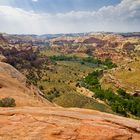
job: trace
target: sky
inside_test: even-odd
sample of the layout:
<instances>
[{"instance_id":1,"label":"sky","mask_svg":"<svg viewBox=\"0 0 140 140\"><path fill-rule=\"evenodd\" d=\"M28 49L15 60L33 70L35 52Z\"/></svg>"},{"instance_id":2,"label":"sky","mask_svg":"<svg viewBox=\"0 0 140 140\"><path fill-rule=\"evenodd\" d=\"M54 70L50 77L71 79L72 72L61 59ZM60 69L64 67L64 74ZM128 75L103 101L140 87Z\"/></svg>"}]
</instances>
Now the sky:
<instances>
[{"instance_id":1,"label":"sky","mask_svg":"<svg viewBox=\"0 0 140 140\"><path fill-rule=\"evenodd\" d=\"M106 32L140 32L140 0L0 0L0 32L4 32L14 34L49 34L64 33L97 32L103 31Z\"/></svg>"}]
</instances>

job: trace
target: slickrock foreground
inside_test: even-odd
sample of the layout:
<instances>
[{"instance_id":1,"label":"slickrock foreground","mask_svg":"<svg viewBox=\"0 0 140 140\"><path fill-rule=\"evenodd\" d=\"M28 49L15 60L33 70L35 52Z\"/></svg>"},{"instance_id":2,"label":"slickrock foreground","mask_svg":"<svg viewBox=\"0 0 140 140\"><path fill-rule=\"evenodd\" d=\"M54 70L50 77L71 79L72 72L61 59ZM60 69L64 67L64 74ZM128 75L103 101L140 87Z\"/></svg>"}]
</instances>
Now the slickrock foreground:
<instances>
[{"instance_id":1,"label":"slickrock foreground","mask_svg":"<svg viewBox=\"0 0 140 140\"><path fill-rule=\"evenodd\" d=\"M140 140L140 121L134 120L129 119L125 118L96 111L92 111L83 109L67 109L52 107L22 107L18 108L0 108L0 140L56 140L132 140L130 139L136 140Z\"/></svg>"}]
</instances>

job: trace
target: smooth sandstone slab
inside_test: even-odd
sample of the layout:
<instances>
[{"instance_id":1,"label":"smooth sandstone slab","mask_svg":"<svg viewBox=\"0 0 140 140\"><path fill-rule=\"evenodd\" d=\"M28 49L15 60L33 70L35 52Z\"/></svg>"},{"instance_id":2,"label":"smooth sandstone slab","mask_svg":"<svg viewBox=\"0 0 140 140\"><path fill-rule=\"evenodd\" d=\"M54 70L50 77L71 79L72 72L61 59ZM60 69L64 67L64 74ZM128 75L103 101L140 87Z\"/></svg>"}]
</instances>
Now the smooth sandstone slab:
<instances>
[{"instance_id":1,"label":"smooth sandstone slab","mask_svg":"<svg viewBox=\"0 0 140 140\"><path fill-rule=\"evenodd\" d=\"M94 111L83 109L67 109L55 107L21 107L17 108L0 108L0 140L12 140L10 139L19 140L74 140L132 140L130 139L139 140L140 138L140 121L117 116L109 114L98 112L100 111Z\"/></svg>"}]
</instances>

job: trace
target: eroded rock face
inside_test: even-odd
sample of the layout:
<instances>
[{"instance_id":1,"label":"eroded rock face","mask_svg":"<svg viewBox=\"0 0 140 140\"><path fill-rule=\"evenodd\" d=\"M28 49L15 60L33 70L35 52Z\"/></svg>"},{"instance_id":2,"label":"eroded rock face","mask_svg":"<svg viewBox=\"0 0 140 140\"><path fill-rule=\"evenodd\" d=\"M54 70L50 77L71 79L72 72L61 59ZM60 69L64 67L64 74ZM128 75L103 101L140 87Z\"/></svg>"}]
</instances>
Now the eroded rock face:
<instances>
[{"instance_id":1,"label":"eroded rock face","mask_svg":"<svg viewBox=\"0 0 140 140\"><path fill-rule=\"evenodd\" d=\"M10 65L5 63L0 62L0 98L10 97L14 98L16 102L16 106L54 106L53 104L46 100L41 96L39 92L40 92L36 87L32 86L31 86L27 88L26 85L26 77L23 75L18 71Z\"/></svg>"},{"instance_id":2,"label":"eroded rock face","mask_svg":"<svg viewBox=\"0 0 140 140\"><path fill-rule=\"evenodd\" d=\"M22 140L132 140L130 139L136 140L140 140L140 121L134 120L129 119L109 114L83 109L66 109L54 107L46 107L42 108L38 107L26 107L22 108L0 109L0 125L1 123L0 132L0 139L4 139L9 140L13 139Z\"/></svg>"},{"instance_id":3,"label":"eroded rock face","mask_svg":"<svg viewBox=\"0 0 140 140\"><path fill-rule=\"evenodd\" d=\"M0 62L6 62L7 58L6 60L6 56L5 58L4 56L0 54Z\"/></svg>"},{"instance_id":4,"label":"eroded rock face","mask_svg":"<svg viewBox=\"0 0 140 140\"><path fill-rule=\"evenodd\" d=\"M6 63L0 62L0 74L5 75L7 75L7 78L9 76L14 79L17 79L20 83L25 84L26 82L26 77L24 76L18 71L13 67L10 65Z\"/></svg>"}]
</instances>

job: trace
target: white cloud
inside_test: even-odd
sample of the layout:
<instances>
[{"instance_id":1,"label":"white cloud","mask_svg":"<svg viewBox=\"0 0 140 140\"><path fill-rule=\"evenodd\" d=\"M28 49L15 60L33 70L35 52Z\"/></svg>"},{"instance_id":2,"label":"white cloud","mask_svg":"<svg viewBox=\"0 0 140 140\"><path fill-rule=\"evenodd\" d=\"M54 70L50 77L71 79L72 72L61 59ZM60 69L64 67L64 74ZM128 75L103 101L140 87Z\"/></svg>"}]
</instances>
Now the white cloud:
<instances>
[{"instance_id":1,"label":"white cloud","mask_svg":"<svg viewBox=\"0 0 140 140\"><path fill-rule=\"evenodd\" d=\"M34 2L38 2L38 0L31 0Z\"/></svg>"},{"instance_id":2,"label":"white cloud","mask_svg":"<svg viewBox=\"0 0 140 140\"><path fill-rule=\"evenodd\" d=\"M26 11L18 8L14 8L9 6L0 6L0 32L17 33L33 33L37 34L52 33L59 33L76 32L97 31L121 31L125 32L130 31L140 31L139 24L140 26L140 0L122 0L121 3L115 6L109 6L103 7L97 11L81 11L75 12L77 11L73 11L66 13L59 13L55 14L47 13L42 14L36 13L32 11Z\"/></svg>"}]
</instances>

